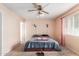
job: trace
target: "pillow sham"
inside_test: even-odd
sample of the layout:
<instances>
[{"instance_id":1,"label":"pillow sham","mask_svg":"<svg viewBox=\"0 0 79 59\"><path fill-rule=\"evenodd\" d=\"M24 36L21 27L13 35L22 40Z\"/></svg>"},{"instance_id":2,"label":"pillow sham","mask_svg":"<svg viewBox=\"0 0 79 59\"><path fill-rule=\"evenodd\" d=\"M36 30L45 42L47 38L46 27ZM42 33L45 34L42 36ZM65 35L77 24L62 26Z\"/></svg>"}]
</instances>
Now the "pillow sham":
<instances>
[{"instance_id":1,"label":"pillow sham","mask_svg":"<svg viewBox=\"0 0 79 59\"><path fill-rule=\"evenodd\" d=\"M48 40L50 38L46 37L41 37L42 40Z\"/></svg>"}]
</instances>

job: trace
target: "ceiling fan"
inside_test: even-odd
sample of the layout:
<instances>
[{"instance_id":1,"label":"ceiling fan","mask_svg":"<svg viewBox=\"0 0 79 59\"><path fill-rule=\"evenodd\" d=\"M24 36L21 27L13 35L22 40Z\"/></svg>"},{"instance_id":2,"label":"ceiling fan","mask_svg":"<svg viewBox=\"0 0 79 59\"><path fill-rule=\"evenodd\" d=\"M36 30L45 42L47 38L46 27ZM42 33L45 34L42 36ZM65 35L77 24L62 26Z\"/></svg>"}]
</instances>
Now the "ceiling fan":
<instances>
[{"instance_id":1,"label":"ceiling fan","mask_svg":"<svg viewBox=\"0 0 79 59\"><path fill-rule=\"evenodd\" d=\"M44 8L48 6L48 4L47 4L44 6L40 5L36 3L32 3L33 7L34 5L35 10L28 10L28 12L30 12L37 11L39 15L45 13L46 14L50 14L46 11L44 11Z\"/></svg>"}]
</instances>

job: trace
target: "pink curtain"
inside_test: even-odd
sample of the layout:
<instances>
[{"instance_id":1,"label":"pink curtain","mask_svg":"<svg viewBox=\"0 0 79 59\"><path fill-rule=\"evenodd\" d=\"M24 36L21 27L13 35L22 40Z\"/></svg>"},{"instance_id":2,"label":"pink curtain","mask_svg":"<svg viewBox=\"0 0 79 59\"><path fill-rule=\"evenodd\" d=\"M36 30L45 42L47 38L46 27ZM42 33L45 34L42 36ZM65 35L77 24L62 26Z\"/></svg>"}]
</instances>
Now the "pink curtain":
<instances>
[{"instance_id":1,"label":"pink curtain","mask_svg":"<svg viewBox=\"0 0 79 59\"><path fill-rule=\"evenodd\" d=\"M63 28L64 24L64 20L62 16L61 21L61 45L64 46L64 26Z\"/></svg>"}]
</instances>

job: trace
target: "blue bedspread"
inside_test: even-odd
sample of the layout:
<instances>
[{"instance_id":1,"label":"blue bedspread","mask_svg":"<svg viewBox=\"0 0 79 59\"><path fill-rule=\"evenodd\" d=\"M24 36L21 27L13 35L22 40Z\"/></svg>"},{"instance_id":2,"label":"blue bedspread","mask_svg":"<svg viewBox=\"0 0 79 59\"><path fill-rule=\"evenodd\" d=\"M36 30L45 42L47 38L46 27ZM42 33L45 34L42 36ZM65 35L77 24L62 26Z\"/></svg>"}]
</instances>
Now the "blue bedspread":
<instances>
[{"instance_id":1,"label":"blue bedspread","mask_svg":"<svg viewBox=\"0 0 79 59\"><path fill-rule=\"evenodd\" d=\"M28 41L25 45L24 49L29 48L49 48L57 50L61 50L59 44L53 40L51 41Z\"/></svg>"}]
</instances>

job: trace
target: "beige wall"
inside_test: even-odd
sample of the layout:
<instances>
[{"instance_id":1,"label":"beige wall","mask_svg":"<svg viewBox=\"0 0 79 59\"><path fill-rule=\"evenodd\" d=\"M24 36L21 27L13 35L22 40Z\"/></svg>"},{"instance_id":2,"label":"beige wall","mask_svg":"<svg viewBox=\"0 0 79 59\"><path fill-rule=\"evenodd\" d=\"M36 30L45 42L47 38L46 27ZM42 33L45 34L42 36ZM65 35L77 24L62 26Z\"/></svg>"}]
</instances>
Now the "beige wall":
<instances>
[{"instance_id":1,"label":"beige wall","mask_svg":"<svg viewBox=\"0 0 79 59\"><path fill-rule=\"evenodd\" d=\"M71 50L79 55L79 36L66 35L65 36L65 46Z\"/></svg>"},{"instance_id":2,"label":"beige wall","mask_svg":"<svg viewBox=\"0 0 79 59\"><path fill-rule=\"evenodd\" d=\"M59 18L55 20L55 38L60 44L61 42L61 19Z\"/></svg>"},{"instance_id":3,"label":"beige wall","mask_svg":"<svg viewBox=\"0 0 79 59\"><path fill-rule=\"evenodd\" d=\"M0 56L2 52L1 51L2 51L1 47L2 49L2 14L0 13Z\"/></svg>"},{"instance_id":4,"label":"beige wall","mask_svg":"<svg viewBox=\"0 0 79 59\"><path fill-rule=\"evenodd\" d=\"M2 24L3 28L2 35L2 55L4 55L10 51L14 45L20 42L20 24L21 18L20 18L13 12L5 7L4 5L0 4L0 11L2 14Z\"/></svg>"},{"instance_id":5,"label":"beige wall","mask_svg":"<svg viewBox=\"0 0 79 59\"><path fill-rule=\"evenodd\" d=\"M66 35L64 35L65 45L65 46L79 55L79 36ZM61 31L61 27L60 24L61 26L60 22L61 23L60 19L61 17L65 17L74 13L78 11L79 11L79 4L69 10L65 13L61 15L61 16L56 19L56 27L55 36L58 40L59 42L60 40Z\"/></svg>"},{"instance_id":6,"label":"beige wall","mask_svg":"<svg viewBox=\"0 0 79 59\"><path fill-rule=\"evenodd\" d=\"M47 34L54 38L54 34L55 24L53 19L53 21L51 20L43 20L45 19L41 20L42 19L38 20L27 20L26 23L26 36L25 34L26 38L25 41L30 40L33 34ZM34 26L34 23L37 27L38 28L34 28L33 24ZM46 24L48 24L48 28L47 29Z\"/></svg>"}]
</instances>

